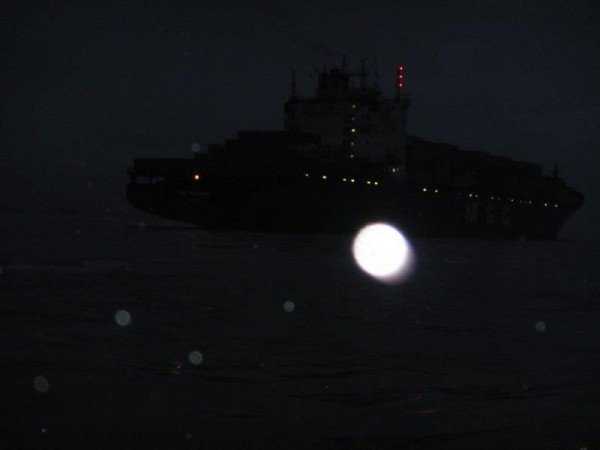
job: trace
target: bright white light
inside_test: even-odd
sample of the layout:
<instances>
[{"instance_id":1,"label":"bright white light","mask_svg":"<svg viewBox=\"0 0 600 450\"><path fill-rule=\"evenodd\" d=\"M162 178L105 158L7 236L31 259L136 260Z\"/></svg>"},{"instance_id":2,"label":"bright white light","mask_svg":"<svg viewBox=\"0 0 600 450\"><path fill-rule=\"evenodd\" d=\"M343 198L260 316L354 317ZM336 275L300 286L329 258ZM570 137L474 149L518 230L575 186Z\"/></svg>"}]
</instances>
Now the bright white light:
<instances>
[{"instance_id":1,"label":"bright white light","mask_svg":"<svg viewBox=\"0 0 600 450\"><path fill-rule=\"evenodd\" d=\"M354 240L352 251L355 259L360 268L370 275L385 283L391 284L400 282L408 275L412 266L412 251L406 239L396 228L384 223L377 223L368 225L360 230Z\"/></svg>"}]
</instances>

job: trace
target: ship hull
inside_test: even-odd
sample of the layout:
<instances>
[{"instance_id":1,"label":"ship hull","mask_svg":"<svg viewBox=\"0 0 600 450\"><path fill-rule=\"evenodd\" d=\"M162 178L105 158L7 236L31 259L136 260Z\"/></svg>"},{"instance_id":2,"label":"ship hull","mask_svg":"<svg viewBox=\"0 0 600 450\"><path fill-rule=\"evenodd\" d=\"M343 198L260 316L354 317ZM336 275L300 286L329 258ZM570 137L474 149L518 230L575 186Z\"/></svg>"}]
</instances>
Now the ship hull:
<instances>
[{"instance_id":1,"label":"ship hull","mask_svg":"<svg viewBox=\"0 0 600 450\"><path fill-rule=\"evenodd\" d=\"M174 220L192 224L204 229L298 232L350 232L372 221L385 221L396 225L411 235L458 237L553 239L560 229L577 208L551 204L531 203L527 200L478 195L448 190L426 190L415 184L407 183L390 186L357 186L350 183L336 183L316 179L315 182L292 186L262 185L253 189L241 189L233 187L208 190L191 186L170 186L165 183L146 185L129 183L126 195L133 206L148 213Z\"/></svg>"}]
</instances>

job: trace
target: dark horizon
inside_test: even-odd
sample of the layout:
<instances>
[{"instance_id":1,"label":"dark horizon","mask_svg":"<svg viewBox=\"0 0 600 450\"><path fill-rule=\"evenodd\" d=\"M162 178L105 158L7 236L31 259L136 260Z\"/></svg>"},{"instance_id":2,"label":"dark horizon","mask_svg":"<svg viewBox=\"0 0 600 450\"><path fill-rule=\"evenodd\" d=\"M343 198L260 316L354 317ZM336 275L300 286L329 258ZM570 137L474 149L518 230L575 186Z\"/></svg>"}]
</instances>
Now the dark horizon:
<instances>
[{"instance_id":1,"label":"dark horizon","mask_svg":"<svg viewBox=\"0 0 600 450\"><path fill-rule=\"evenodd\" d=\"M310 7L284 2L270 2L258 8L236 2L192 4L175 9L166 4L143 7L127 2L118 8L50 3L21 8L16 4L4 6L3 37L3 107L2 204L26 210L44 208L128 210L124 193L127 169L134 156L183 157L191 155L190 144L222 141L243 129L282 129L282 106L289 94L291 69L297 70L299 95L310 95L315 79L308 76L313 66L339 64L344 53L355 66L363 56L376 61L383 94L392 97L394 69L398 62L407 66L407 90L414 100L408 115L408 134L541 164L548 174L556 163L568 184L586 195L586 203L567 224L561 237L599 238L595 225L600 219L600 149L599 128L600 56L597 26L600 6L593 2L535 4L522 2L442 5L434 2L381 3L371 7L334 1Z\"/></svg>"}]
</instances>

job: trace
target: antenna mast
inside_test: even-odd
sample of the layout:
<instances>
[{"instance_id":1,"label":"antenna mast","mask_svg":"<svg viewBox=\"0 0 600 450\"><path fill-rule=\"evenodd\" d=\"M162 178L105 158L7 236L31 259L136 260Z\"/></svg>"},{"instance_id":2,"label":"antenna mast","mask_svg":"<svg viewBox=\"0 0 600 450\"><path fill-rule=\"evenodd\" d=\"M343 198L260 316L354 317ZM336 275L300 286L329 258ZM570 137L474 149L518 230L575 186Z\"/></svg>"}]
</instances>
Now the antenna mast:
<instances>
[{"instance_id":1,"label":"antenna mast","mask_svg":"<svg viewBox=\"0 0 600 450\"><path fill-rule=\"evenodd\" d=\"M396 96L397 101L399 101L401 96L401 90L403 89L404 85L404 66L402 65L398 65L397 67L396 84Z\"/></svg>"},{"instance_id":2,"label":"antenna mast","mask_svg":"<svg viewBox=\"0 0 600 450\"><path fill-rule=\"evenodd\" d=\"M342 57L342 72L345 72L348 67L347 59L347 55L343 54Z\"/></svg>"},{"instance_id":3,"label":"antenna mast","mask_svg":"<svg viewBox=\"0 0 600 450\"><path fill-rule=\"evenodd\" d=\"M366 87L366 78L367 74L366 70L365 65L366 58L363 58L359 61L361 61L361 69L359 74L360 78L360 87L363 91Z\"/></svg>"},{"instance_id":4,"label":"antenna mast","mask_svg":"<svg viewBox=\"0 0 600 450\"><path fill-rule=\"evenodd\" d=\"M292 70L291 92L291 98L294 99L296 98L296 74L295 70Z\"/></svg>"}]
</instances>

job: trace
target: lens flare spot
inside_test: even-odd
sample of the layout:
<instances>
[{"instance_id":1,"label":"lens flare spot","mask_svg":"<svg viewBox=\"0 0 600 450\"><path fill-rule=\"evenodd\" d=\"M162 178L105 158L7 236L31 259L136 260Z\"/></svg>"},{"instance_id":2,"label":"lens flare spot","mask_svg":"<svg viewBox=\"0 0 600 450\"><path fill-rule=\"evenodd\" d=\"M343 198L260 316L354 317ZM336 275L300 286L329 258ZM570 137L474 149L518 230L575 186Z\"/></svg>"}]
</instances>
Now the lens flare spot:
<instances>
[{"instance_id":1,"label":"lens flare spot","mask_svg":"<svg viewBox=\"0 0 600 450\"><path fill-rule=\"evenodd\" d=\"M202 353L198 351L193 351L189 354L188 358L191 364L196 365L200 365L203 361L204 358Z\"/></svg>"},{"instance_id":2,"label":"lens flare spot","mask_svg":"<svg viewBox=\"0 0 600 450\"><path fill-rule=\"evenodd\" d=\"M48 392L50 386L48 380L43 376L38 376L34 378L33 383L34 388L39 392L44 393Z\"/></svg>"},{"instance_id":3,"label":"lens flare spot","mask_svg":"<svg viewBox=\"0 0 600 450\"><path fill-rule=\"evenodd\" d=\"M374 223L366 226L359 231L354 240L352 251L356 262L361 269L373 277L385 283L392 284L401 282L409 273L412 267L413 253L408 242L401 232L389 224L381 223Z\"/></svg>"},{"instance_id":4,"label":"lens flare spot","mask_svg":"<svg viewBox=\"0 0 600 450\"><path fill-rule=\"evenodd\" d=\"M546 324L542 321L538 322L537 322L535 326L536 331L540 332L544 332L546 328Z\"/></svg>"},{"instance_id":5,"label":"lens flare spot","mask_svg":"<svg viewBox=\"0 0 600 450\"><path fill-rule=\"evenodd\" d=\"M130 313L125 310L120 310L115 313L115 320L117 324L123 327L128 326L131 322L131 317Z\"/></svg>"},{"instance_id":6,"label":"lens flare spot","mask_svg":"<svg viewBox=\"0 0 600 450\"><path fill-rule=\"evenodd\" d=\"M283 308L285 312L289 313L293 312L295 308L295 304L291 301L285 301L283 304Z\"/></svg>"}]
</instances>

